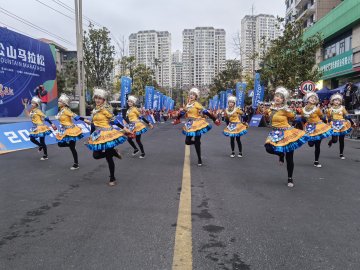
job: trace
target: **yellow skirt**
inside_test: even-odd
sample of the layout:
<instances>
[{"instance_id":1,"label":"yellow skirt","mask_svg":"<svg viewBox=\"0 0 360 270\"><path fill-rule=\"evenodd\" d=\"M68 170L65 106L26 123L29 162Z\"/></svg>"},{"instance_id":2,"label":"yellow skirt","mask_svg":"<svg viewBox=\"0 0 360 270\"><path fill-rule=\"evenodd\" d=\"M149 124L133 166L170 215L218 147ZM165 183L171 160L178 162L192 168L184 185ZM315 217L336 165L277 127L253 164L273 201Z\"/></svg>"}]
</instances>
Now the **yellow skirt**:
<instances>
[{"instance_id":1,"label":"yellow skirt","mask_svg":"<svg viewBox=\"0 0 360 270\"><path fill-rule=\"evenodd\" d=\"M351 132L352 129L350 121L346 120L334 120L330 123L333 129L333 136L343 136Z\"/></svg>"},{"instance_id":2,"label":"yellow skirt","mask_svg":"<svg viewBox=\"0 0 360 270\"><path fill-rule=\"evenodd\" d=\"M29 136L32 137L36 138L39 137L44 137L52 133L51 132L50 128L47 125L43 124L41 125L35 125L30 129L30 133Z\"/></svg>"},{"instance_id":3,"label":"yellow skirt","mask_svg":"<svg viewBox=\"0 0 360 270\"><path fill-rule=\"evenodd\" d=\"M59 141L65 142L72 141L70 140L76 141L82 138L83 137L82 130L81 128L75 125L73 127L67 128L60 128L59 132L56 135L56 139Z\"/></svg>"},{"instance_id":4,"label":"yellow skirt","mask_svg":"<svg viewBox=\"0 0 360 270\"><path fill-rule=\"evenodd\" d=\"M127 138L123 132L119 130L115 129L111 129L107 130L95 130L90 136L87 143L87 146L90 150L95 151L100 151L115 147L120 144L124 143L127 139Z\"/></svg>"},{"instance_id":5,"label":"yellow skirt","mask_svg":"<svg viewBox=\"0 0 360 270\"><path fill-rule=\"evenodd\" d=\"M239 137L246 134L247 132L247 126L240 122L236 122L234 123L230 122L228 126L224 129L223 133L225 136L234 137Z\"/></svg>"},{"instance_id":6,"label":"yellow skirt","mask_svg":"<svg viewBox=\"0 0 360 270\"><path fill-rule=\"evenodd\" d=\"M129 130L133 132L137 135L139 135L145 133L147 130L146 126L140 121L136 121L138 122L132 122L127 126L129 126Z\"/></svg>"},{"instance_id":7,"label":"yellow skirt","mask_svg":"<svg viewBox=\"0 0 360 270\"><path fill-rule=\"evenodd\" d=\"M212 127L204 118L198 118L196 119L190 119L186 120L185 126L183 128L183 134L187 136L199 136L209 131Z\"/></svg>"},{"instance_id":8,"label":"yellow skirt","mask_svg":"<svg viewBox=\"0 0 360 270\"><path fill-rule=\"evenodd\" d=\"M301 146L305 143L310 139L308 135L305 132L305 131L294 128L290 128L285 130L277 129L273 129L269 134L266 140L265 144L269 144L273 146L275 152L282 152L284 153L293 151Z\"/></svg>"},{"instance_id":9,"label":"yellow skirt","mask_svg":"<svg viewBox=\"0 0 360 270\"><path fill-rule=\"evenodd\" d=\"M317 122L319 123L306 123L304 127L305 132L310 136L310 137L309 141L313 141L320 140L324 138L326 138L332 135L333 132L331 126L322 122Z\"/></svg>"}]
</instances>

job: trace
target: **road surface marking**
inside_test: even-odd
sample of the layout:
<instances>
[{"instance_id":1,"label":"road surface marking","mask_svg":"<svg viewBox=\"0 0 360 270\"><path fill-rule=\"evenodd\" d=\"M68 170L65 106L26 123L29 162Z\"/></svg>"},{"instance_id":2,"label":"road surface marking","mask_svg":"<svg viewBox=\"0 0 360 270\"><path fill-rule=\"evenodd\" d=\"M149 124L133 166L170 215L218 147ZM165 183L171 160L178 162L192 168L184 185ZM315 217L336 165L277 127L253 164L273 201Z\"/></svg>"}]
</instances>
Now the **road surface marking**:
<instances>
[{"instance_id":1,"label":"road surface marking","mask_svg":"<svg viewBox=\"0 0 360 270\"><path fill-rule=\"evenodd\" d=\"M176 229L175 242L172 270L192 270L192 237L191 204L191 182L190 159L190 146L186 144L185 149L185 154L183 172L182 185L179 204L178 216Z\"/></svg>"}]
</instances>

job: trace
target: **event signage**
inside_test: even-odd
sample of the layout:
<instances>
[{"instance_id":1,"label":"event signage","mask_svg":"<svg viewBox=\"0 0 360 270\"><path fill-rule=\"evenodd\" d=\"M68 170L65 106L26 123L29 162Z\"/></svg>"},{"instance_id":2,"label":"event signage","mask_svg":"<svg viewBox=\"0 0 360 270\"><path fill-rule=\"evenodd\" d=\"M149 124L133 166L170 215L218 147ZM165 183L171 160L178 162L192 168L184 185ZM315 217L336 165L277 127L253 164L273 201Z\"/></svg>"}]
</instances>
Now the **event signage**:
<instances>
[{"instance_id":1,"label":"event signage","mask_svg":"<svg viewBox=\"0 0 360 270\"><path fill-rule=\"evenodd\" d=\"M127 95L131 93L131 85L132 81L131 78L124 76L122 76L121 79L121 87L120 96L121 106L122 108L126 108L127 103L126 105L127 99L126 101Z\"/></svg>"},{"instance_id":2,"label":"event signage","mask_svg":"<svg viewBox=\"0 0 360 270\"><path fill-rule=\"evenodd\" d=\"M29 134L29 129L33 126L32 122L28 121L27 122L23 122L8 124L4 124L0 125L0 151L10 151L38 147L30 141ZM88 125L79 121L80 122L75 124L81 128L85 137L88 137L90 134L90 129ZM46 137L46 144L56 144L57 142L55 136L56 130L55 132ZM51 121L59 128L59 122L56 120Z\"/></svg>"},{"instance_id":3,"label":"event signage","mask_svg":"<svg viewBox=\"0 0 360 270\"><path fill-rule=\"evenodd\" d=\"M153 109L154 92L155 90L153 86L146 86L145 89L145 109Z\"/></svg>"},{"instance_id":4,"label":"event signage","mask_svg":"<svg viewBox=\"0 0 360 270\"><path fill-rule=\"evenodd\" d=\"M56 51L54 46L15 32L5 28L0 27L0 117L19 117L17 116L27 117L31 108L31 100L32 96L36 95L35 90L39 85L43 85L48 94L44 97L47 99L47 106L46 115L55 115L57 112L57 94L56 71Z\"/></svg>"},{"instance_id":5,"label":"event signage","mask_svg":"<svg viewBox=\"0 0 360 270\"><path fill-rule=\"evenodd\" d=\"M236 96L237 100L236 105L237 107L244 108L245 97L245 93L247 84L245 83L238 82L237 84L236 82Z\"/></svg>"},{"instance_id":6,"label":"event signage","mask_svg":"<svg viewBox=\"0 0 360 270\"><path fill-rule=\"evenodd\" d=\"M260 74L258 73L255 74L254 86L254 90L252 100L252 106L253 108L257 108L259 102L263 101L264 95L264 86L261 85L260 78Z\"/></svg>"}]
</instances>

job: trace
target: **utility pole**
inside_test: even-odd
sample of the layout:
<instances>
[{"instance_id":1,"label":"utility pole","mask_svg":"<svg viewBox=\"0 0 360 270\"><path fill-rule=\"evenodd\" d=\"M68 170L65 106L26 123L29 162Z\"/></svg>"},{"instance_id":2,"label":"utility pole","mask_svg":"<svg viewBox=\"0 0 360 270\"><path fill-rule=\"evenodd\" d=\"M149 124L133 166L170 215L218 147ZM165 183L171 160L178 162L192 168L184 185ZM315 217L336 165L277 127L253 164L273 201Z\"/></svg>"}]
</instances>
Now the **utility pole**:
<instances>
[{"instance_id":1,"label":"utility pole","mask_svg":"<svg viewBox=\"0 0 360 270\"><path fill-rule=\"evenodd\" d=\"M82 24L83 26L82 19L82 0L74 0L75 2L75 12L76 32L77 54L77 61L78 77L77 92L79 96L79 115L85 116L85 102L84 87L85 77L83 57L83 29Z\"/></svg>"}]
</instances>

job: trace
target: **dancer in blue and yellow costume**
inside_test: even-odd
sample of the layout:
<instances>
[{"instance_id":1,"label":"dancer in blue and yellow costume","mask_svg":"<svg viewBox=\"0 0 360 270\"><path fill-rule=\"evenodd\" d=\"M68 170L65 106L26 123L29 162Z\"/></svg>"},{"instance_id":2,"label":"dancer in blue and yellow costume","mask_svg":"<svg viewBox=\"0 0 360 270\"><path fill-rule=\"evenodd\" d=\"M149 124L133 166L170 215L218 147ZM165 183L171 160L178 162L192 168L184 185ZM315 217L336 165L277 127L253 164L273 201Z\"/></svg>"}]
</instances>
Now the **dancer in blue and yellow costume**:
<instances>
[{"instance_id":1,"label":"dancer in blue and yellow costume","mask_svg":"<svg viewBox=\"0 0 360 270\"><path fill-rule=\"evenodd\" d=\"M141 151L140 158L145 158L145 154L143 145L141 141L141 135L148 131L147 130L146 126L142 123L145 122L152 130L153 126L145 117L143 117L138 109L135 105L137 101L136 97L132 95L128 97L128 105L129 107L126 114L126 118L125 119L128 124L126 126L131 132L135 133L135 138L138 145ZM133 155L134 156L139 153L139 150L134 143L132 138L128 137L128 141L131 146L134 148Z\"/></svg>"},{"instance_id":2,"label":"dancer in blue and yellow costume","mask_svg":"<svg viewBox=\"0 0 360 270\"><path fill-rule=\"evenodd\" d=\"M197 100L200 95L200 91L196 88L192 88L189 92L189 100L186 106L185 110L180 112L177 118L173 123L175 125L180 123L180 118L185 115L187 119L182 131L185 136L186 134L185 145L194 145L197 154L198 160L198 166L202 166L201 149L201 135L207 133L212 127L206 120L203 115L207 116L214 121L215 125L219 126L221 122L208 112ZM191 139L194 137L194 140Z\"/></svg>"},{"instance_id":3,"label":"dancer in blue and yellow costume","mask_svg":"<svg viewBox=\"0 0 360 270\"><path fill-rule=\"evenodd\" d=\"M329 120L333 130L332 138L328 144L330 148L333 143L337 143L339 140L340 155L340 159L345 159L344 153L345 141L345 135L351 132L354 123L349 116L344 106L342 106L343 99L342 95L337 93L331 96L330 101L331 107L327 111L327 116Z\"/></svg>"},{"instance_id":4,"label":"dancer in blue and yellow costume","mask_svg":"<svg viewBox=\"0 0 360 270\"><path fill-rule=\"evenodd\" d=\"M40 160L46 160L48 159L48 155L47 148L45 141L45 137L51 134L52 132L50 129L44 122L45 121L52 125L53 129L56 130L56 126L49 120L49 118L38 108L41 107L41 99L36 96L32 98L31 103L31 109L29 115L31 119L33 126L30 130L30 135L29 133L30 141L39 147L38 150L39 152L43 151L43 158L42 156ZM39 137L39 141L35 140Z\"/></svg>"},{"instance_id":5,"label":"dancer in blue and yellow costume","mask_svg":"<svg viewBox=\"0 0 360 270\"><path fill-rule=\"evenodd\" d=\"M116 125L120 127L120 128L124 128L117 119L113 115L111 106L107 104L106 99L107 95L105 90L101 89L94 89L94 93L93 98L95 102L96 106L92 112L92 120L91 125L92 127L91 134L88 140L87 147L93 151L93 159L100 159L105 158L108 164L109 169L110 173L110 177L109 186L114 186L116 183L115 174L115 165L112 157L116 157L121 160L121 156L115 147L123 143L127 140L125 133L128 132L126 129L122 130L114 129L111 125Z\"/></svg>"},{"instance_id":6,"label":"dancer in blue and yellow costume","mask_svg":"<svg viewBox=\"0 0 360 270\"><path fill-rule=\"evenodd\" d=\"M290 125L289 122L295 120L295 113L288 108L287 104L287 100L289 97L289 93L284 87L278 87L275 92L274 101L268 112L270 116L271 125L273 130L269 134L265 143L265 148L268 153L278 155L280 163L284 163L284 158L286 158L288 177L288 187L294 187L293 179L294 161L293 159L294 151L309 140L309 136L303 131L295 128Z\"/></svg>"},{"instance_id":7,"label":"dancer in blue and yellow costume","mask_svg":"<svg viewBox=\"0 0 360 270\"><path fill-rule=\"evenodd\" d=\"M242 136L246 134L247 132L247 125L243 124L241 120L241 116L243 112L240 108L236 107L236 97L234 96L229 96L228 99L228 107L225 111L225 119L227 126L222 133L226 136L230 137L230 144L232 152L230 156L232 158L236 157L235 156L235 139L236 139L239 151L238 156L240 159L242 156L242 144L240 138Z\"/></svg>"},{"instance_id":8,"label":"dancer in blue and yellow costume","mask_svg":"<svg viewBox=\"0 0 360 270\"><path fill-rule=\"evenodd\" d=\"M65 94L61 94L58 100L59 112L56 117L60 123L60 127L57 134L56 133L56 138L58 142L58 147L69 147L73 157L74 163L70 169L75 170L79 168L78 155L76 149L76 141L77 141L84 137L83 133L81 128L74 124L73 119L76 121L80 120L87 122L89 125L91 122L77 115L70 110L69 106L70 102L70 98Z\"/></svg>"},{"instance_id":9,"label":"dancer in blue and yellow costume","mask_svg":"<svg viewBox=\"0 0 360 270\"><path fill-rule=\"evenodd\" d=\"M306 106L302 108L302 118L305 123L304 127L305 131L309 137L308 145L311 147L315 146L315 157L314 166L319 168L323 166L319 162L320 152L320 148L322 139L326 138L332 135L332 131L331 126L323 122L325 119L323 114L320 109L317 105L319 103L319 99L317 94L313 92L307 93L304 99Z\"/></svg>"}]
</instances>

